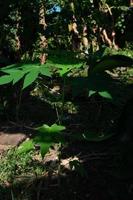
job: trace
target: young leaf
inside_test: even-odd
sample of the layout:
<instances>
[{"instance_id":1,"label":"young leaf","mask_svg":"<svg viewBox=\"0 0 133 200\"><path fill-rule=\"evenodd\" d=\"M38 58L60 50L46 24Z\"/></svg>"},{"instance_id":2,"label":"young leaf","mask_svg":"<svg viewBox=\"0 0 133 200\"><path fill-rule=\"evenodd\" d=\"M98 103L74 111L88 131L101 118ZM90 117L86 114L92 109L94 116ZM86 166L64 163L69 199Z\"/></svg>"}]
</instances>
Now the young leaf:
<instances>
[{"instance_id":1,"label":"young leaf","mask_svg":"<svg viewBox=\"0 0 133 200\"><path fill-rule=\"evenodd\" d=\"M54 132L60 132L66 129L65 126L54 124L51 126L51 131Z\"/></svg>"},{"instance_id":2,"label":"young leaf","mask_svg":"<svg viewBox=\"0 0 133 200\"><path fill-rule=\"evenodd\" d=\"M43 143L39 143L40 147L40 148L42 159L45 155L49 150L49 149L52 145L52 143L48 143L42 142Z\"/></svg>"},{"instance_id":3,"label":"young leaf","mask_svg":"<svg viewBox=\"0 0 133 200\"><path fill-rule=\"evenodd\" d=\"M34 144L33 140L29 140L25 141L18 147L17 152L18 154L25 153L26 153L34 149Z\"/></svg>"},{"instance_id":4,"label":"young leaf","mask_svg":"<svg viewBox=\"0 0 133 200\"><path fill-rule=\"evenodd\" d=\"M32 70L25 76L23 87L23 89L24 89L33 83L37 78L39 73L38 68L36 68Z\"/></svg>"},{"instance_id":5,"label":"young leaf","mask_svg":"<svg viewBox=\"0 0 133 200\"><path fill-rule=\"evenodd\" d=\"M8 84L8 83L12 82L13 79L12 76L8 75L2 75L4 76L0 77L0 85Z\"/></svg>"},{"instance_id":6,"label":"young leaf","mask_svg":"<svg viewBox=\"0 0 133 200\"><path fill-rule=\"evenodd\" d=\"M91 90L90 89L88 96L91 97L93 95L97 93L97 91Z\"/></svg>"},{"instance_id":7,"label":"young leaf","mask_svg":"<svg viewBox=\"0 0 133 200\"><path fill-rule=\"evenodd\" d=\"M66 129L65 128L65 127L60 125L54 124L51 126L49 126L45 124L43 125L40 127L39 127L35 129L42 133L55 133L60 132Z\"/></svg>"},{"instance_id":8,"label":"young leaf","mask_svg":"<svg viewBox=\"0 0 133 200\"><path fill-rule=\"evenodd\" d=\"M111 94L107 91L102 91L97 93L99 94L99 95L105 98L113 100L112 99L112 98Z\"/></svg>"},{"instance_id":9,"label":"young leaf","mask_svg":"<svg viewBox=\"0 0 133 200\"><path fill-rule=\"evenodd\" d=\"M87 82L88 86L89 93L88 95L90 96L96 93L105 98L113 100L111 99L113 99L113 95L112 95L114 91L113 86L115 87L115 82L113 82L113 80L108 74L102 73L96 74L98 73L93 73L95 74L91 74L88 78L88 84Z\"/></svg>"}]
</instances>

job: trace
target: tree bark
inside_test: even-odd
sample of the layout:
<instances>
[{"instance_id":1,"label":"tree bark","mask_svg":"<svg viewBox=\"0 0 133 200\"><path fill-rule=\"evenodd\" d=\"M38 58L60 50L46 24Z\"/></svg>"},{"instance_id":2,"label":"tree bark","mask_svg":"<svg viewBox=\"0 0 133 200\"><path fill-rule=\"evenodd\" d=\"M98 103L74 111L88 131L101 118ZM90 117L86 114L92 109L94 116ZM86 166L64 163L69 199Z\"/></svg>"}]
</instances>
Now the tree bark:
<instances>
[{"instance_id":1,"label":"tree bark","mask_svg":"<svg viewBox=\"0 0 133 200\"><path fill-rule=\"evenodd\" d=\"M46 55L45 51L47 47L47 40L44 34L44 32L47 26L45 19L45 7L43 1L40 3L39 14L39 24L40 28L39 39L39 46L41 51L40 56L40 63L43 64L46 62Z\"/></svg>"}]
</instances>

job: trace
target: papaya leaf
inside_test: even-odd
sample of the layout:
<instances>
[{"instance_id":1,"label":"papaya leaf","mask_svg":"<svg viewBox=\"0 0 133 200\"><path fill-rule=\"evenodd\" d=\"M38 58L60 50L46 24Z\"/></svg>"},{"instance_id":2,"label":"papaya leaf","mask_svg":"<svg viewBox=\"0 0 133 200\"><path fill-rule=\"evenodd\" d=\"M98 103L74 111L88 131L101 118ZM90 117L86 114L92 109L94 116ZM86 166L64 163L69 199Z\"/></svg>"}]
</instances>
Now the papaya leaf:
<instances>
[{"instance_id":1,"label":"papaya leaf","mask_svg":"<svg viewBox=\"0 0 133 200\"><path fill-rule=\"evenodd\" d=\"M37 136L33 139L34 143L40 145L41 151L41 156L42 154L42 158L48 150L50 146L54 144L55 143L64 143L66 142L64 136L61 134L59 133L64 130L65 130L65 127L60 125L54 124L51 126L46 125L48 124L44 124L44 125L35 129L36 130L39 132L38 136Z\"/></svg>"},{"instance_id":2,"label":"papaya leaf","mask_svg":"<svg viewBox=\"0 0 133 200\"><path fill-rule=\"evenodd\" d=\"M0 70L4 72L6 72L8 70L18 69L21 65L22 64L11 64L13 65L9 65L5 67L2 67Z\"/></svg>"},{"instance_id":3,"label":"papaya leaf","mask_svg":"<svg viewBox=\"0 0 133 200\"><path fill-rule=\"evenodd\" d=\"M24 89L33 83L38 77L39 73L38 69L34 68L36 69L31 70L28 74L27 73L24 79L23 88Z\"/></svg>"},{"instance_id":4,"label":"papaya leaf","mask_svg":"<svg viewBox=\"0 0 133 200\"><path fill-rule=\"evenodd\" d=\"M66 129L65 126L54 124L51 126L51 131L54 132L60 132Z\"/></svg>"},{"instance_id":5,"label":"papaya leaf","mask_svg":"<svg viewBox=\"0 0 133 200\"><path fill-rule=\"evenodd\" d=\"M39 133L38 136L37 136L33 139L36 144L38 144L42 142L46 142L49 143L54 142L53 137L53 135L47 132L45 134Z\"/></svg>"},{"instance_id":6,"label":"papaya leaf","mask_svg":"<svg viewBox=\"0 0 133 200\"><path fill-rule=\"evenodd\" d=\"M40 148L42 159L45 155L49 150L49 149L52 145L52 143L40 142L39 144L40 146Z\"/></svg>"},{"instance_id":7,"label":"papaya leaf","mask_svg":"<svg viewBox=\"0 0 133 200\"><path fill-rule=\"evenodd\" d=\"M54 124L51 126L47 126L49 125L45 124L40 127L36 128L36 130L40 131L38 132L47 133L55 133L60 132L66 129L65 127L60 125Z\"/></svg>"},{"instance_id":8,"label":"papaya leaf","mask_svg":"<svg viewBox=\"0 0 133 200\"><path fill-rule=\"evenodd\" d=\"M123 55L113 55L111 56L104 56L91 70L92 73L102 72L106 70L111 70L118 67L129 67L133 66L133 59L127 56Z\"/></svg>"},{"instance_id":9,"label":"papaya leaf","mask_svg":"<svg viewBox=\"0 0 133 200\"><path fill-rule=\"evenodd\" d=\"M38 63L33 64L35 63L31 63L25 64L25 63L21 65L20 69L25 73L27 73L35 70L38 71L39 65Z\"/></svg>"},{"instance_id":10,"label":"papaya leaf","mask_svg":"<svg viewBox=\"0 0 133 200\"><path fill-rule=\"evenodd\" d=\"M58 51L51 52L53 53L49 52L49 56L46 64L47 66L52 68L54 68L52 67L57 68L57 72L61 75L59 76L63 76L70 72L72 69L76 69L81 67L85 61L84 60L77 57L76 57L77 55L75 53L67 51L60 51L56 50Z\"/></svg>"},{"instance_id":11,"label":"papaya leaf","mask_svg":"<svg viewBox=\"0 0 133 200\"><path fill-rule=\"evenodd\" d=\"M12 76L13 80L13 85L17 83L17 82L23 78L24 74L21 70L16 70L12 72L10 72L10 76Z\"/></svg>"},{"instance_id":12,"label":"papaya leaf","mask_svg":"<svg viewBox=\"0 0 133 200\"><path fill-rule=\"evenodd\" d=\"M8 84L9 83L13 81L13 77L9 75L4 75L0 77L0 85Z\"/></svg>"},{"instance_id":13,"label":"papaya leaf","mask_svg":"<svg viewBox=\"0 0 133 200\"><path fill-rule=\"evenodd\" d=\"M48 76L46 77L51 77L52 75L51 71L50 73L50 68L46 67L45 65L41 65L39 69L39 70L42 75Z\"/></svg>"}]
</instances>

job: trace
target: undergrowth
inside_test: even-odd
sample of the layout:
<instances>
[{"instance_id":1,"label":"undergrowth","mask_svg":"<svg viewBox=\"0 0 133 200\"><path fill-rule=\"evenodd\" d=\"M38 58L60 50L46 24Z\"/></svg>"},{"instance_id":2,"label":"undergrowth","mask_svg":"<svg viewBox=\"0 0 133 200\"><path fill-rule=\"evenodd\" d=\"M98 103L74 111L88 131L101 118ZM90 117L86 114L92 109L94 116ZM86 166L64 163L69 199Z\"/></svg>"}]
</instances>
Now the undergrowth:
<instances>
[{"instance_id":1,"label":"undergrowth","mask_svg":"<svg viewBox=\"0 0 133 200\"><path fill-rule=\"evenodd\" d=\"M7 184L13 183L15 178L18 177L28 176L32 175L38 176L43 174L45 170L43 165L42 165L34 159L35 155L35 153L31 152L30 153L22 154L21 155L17 154L15 149L12 149L8 151L4 153L4 154L0 160L0 183L1 185L6 183Z\"/></svg>"}]
</instances>

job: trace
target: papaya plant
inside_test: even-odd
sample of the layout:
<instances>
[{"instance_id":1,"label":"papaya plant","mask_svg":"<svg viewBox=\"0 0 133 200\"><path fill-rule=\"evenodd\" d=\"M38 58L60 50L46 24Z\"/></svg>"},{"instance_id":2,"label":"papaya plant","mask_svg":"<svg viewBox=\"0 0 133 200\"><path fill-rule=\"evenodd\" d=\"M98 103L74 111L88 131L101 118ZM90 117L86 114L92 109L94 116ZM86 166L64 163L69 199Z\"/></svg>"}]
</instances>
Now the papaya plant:
<instances>
[{"instance_id":1,"label":"papaya plant","mask_svg":"<svg viewBox=\"0 0 133 200\"><path fill-rule=\"evenodd\" d=\"M42 157L42 159L45 155L54 144L64 144L68 142L66 141L81 141L96 142L100 142L108 139L114 135L114 133L108 135L104 135L102 132L101 134L88 131L89 132L79 133L75 134L77 135L72 135L68 136L68 139L63 133L66 129L66 127L61 125L54 124L50 126L46 124L44 124L41 126L33 129L36 131L36 136L31 139L25 141L18 147L17 152L19 154L26 153L34 150L36 145L39 146L41 155Z\"/></svg>"},{"instance_id":2,"label":"papaya plant","mask_svg":"<svg viewBox=\"0 0 133 200\"><path fill-rule=\"evenodd\" d=\"M60 133L66 129L65 127L60 125L54 124L50 126L46 125L48 124L43 124L43 125L39 127L34 129L38 133L34 138L23 142L19 147L17 151L19 154L28 152L34 149L35 145L39 145L42 158L43 157L44 157L47 152L48 152L50 147L56 143L61 143L65 142L63 135Z\"/></svg>"},{"instance_id":3,"label":"papaya plant","mask_svg":"<svg viewBox=\"0 0 133 200\"><path fill-rule=\"evenodd\" d=\"M132 67L133 65L133 59L131 54L127 54L127 52L125 51L116 51L112 49L107 48L103 48L93 53L91 52L92 53L88 59L88 63L89 67L88 72L88 78L87 83L88 87L89 95L90 96L97 93L101 96L110 99L112 99L111 93L113 92L113 87L111 87L114 82L115 82L110 76L106 74L106 70L110 71L111 70L115 69L118 67L127 67L125 68Z\"/></svg>"},{"instance_id":4,"label":"papaya plant","mask_svg":"<svg viewBox=\"0 0 133 200\"><path fill-rule=\"evenodd\" d=\"M79 68L83 65L83 60L76 58L74 54L71 53L73 52L56 52L56 54L51 54L48 59L46 63L44 64L35 63L31 62L24 62L17 64L10 65L5 67L1 67L0 71L5 74L1 76L0 79L0 85L4 85L10 83L14 84L13 85L20 81L22 79L24 79L23 87L21 88L25 89L26 88L34 82L39 76L39 75L43 75L47 77L52 77L52 70L56 69L58 74L62 77L72 70L72 69Z\"/></svg>"},{"instance_id":5,"label":"papaya plant","mask_svg":"<svg viewBox=\"0 0 133 200\"><path fill-rule=\"evenodd\" d=\"M9 84L7 83L12 83L13 85L20 81L23 77L24 78L23 89L27 88L30 85L40 76L38 75L44 75L48 77L51 77L52 73L51 75L50 69L46 66L37 64L29 64L24 63L20 64L16 64L5 67L0 70L1 72L5 73L4 75L0 77L0 85Z\"/></svg>"},{"instance_id":6,"label":"papaya plant","mask_svg":"<svg viewBox=\"0 0 133 200\"><path fill-rule=\"evenodd\" d=\"M84 61L76 57L75 53L64 51L60 52L56 51L48 53L49 53L49 56L45 64L40 64L36 62L24 62L7 66L0 69L1 74L2 74L0 78L0 85L10 84L14 85L19 83L20 79L21 81L22 86L20 86L20 95L18 102L19 102L17 106L16 107L16 118L18 122L18 120L19 110L21 102L21 96L24 89L25 89L32 84L37 80L39 80L42 76L47 77L51 79L52 77L55 73L62 78L62 79L65 84L65 76L72 70L76 68L80 68L83 64ZM64 98L62 93L62 95L62 102ZM23 85L22 83L23 80Z\"/></svg>"}]
</instances>

